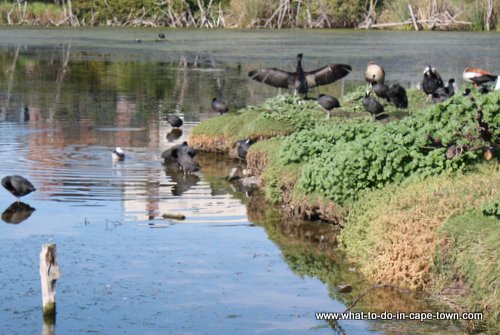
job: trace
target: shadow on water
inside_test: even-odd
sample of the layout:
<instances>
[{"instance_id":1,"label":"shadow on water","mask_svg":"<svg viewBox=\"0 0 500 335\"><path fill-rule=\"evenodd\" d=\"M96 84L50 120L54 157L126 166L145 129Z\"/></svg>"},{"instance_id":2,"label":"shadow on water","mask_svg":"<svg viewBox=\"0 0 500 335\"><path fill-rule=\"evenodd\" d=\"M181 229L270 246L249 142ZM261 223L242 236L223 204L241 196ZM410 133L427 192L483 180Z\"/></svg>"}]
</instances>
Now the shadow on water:
<instances>
[{"instance_id":1,"label":"shadow on water","mask_svg":"<svg viewBox=\"0 0 500 335\"><path fill-rule=\"evenodd\" d=\"M200 177L196 174L190 173L186 173L181 169L179 167L177 163L170 163L165 166L165 175L169 177L174 184L172 187L172 194L176 196L180 196L194 187L200 181Z\"/></svg>"},{"instance_id":2,"label":"shadow on water","mask_svg":"<svg viewBox=\"0 0 500 335\"><path fill-rule=\"evenodd\" d=\"M248 192L239 190L238 182L230 182L220 175L221 168L227 172L229 166L234 166L239 163L208 154L202 161L205 177L210 181L212 189L221 193L226 192L239 199L246 205L249 221L264 228L269 239L275 243L280 249L283 259L291 270L299 277L317 278L326 285L330 298L343 304L341 309L320 312L342 312L349 306L353 306L352 312L394 313L399 312L406 313L428 311L448 311L449 307L437 301L418 293L390 286L373 289L373 284L369 283L357 270L355 263L349 263L337 247L337 237L340 232L339 226L317 221L307 221L289 217L278 207L267 202L263 193L259 191L252 192L252 196L248 197ZM378 320L370 325L374 330L389 334L446 334L463 332L465 326L452 321L437 320L424 322L418 321ZM325 321L335 334L353 334L352 330L342 322ZM352 292L340 293L338 287L346 284L352 286ZM363 295L369 289L369 294Z\"/></svg>"},{"instance_id":3,"label":"shadow on water","mask_svg":"<svg viewBox=\"0 0 500 335\"><path fill-rule=\"evenodd\" d=\"M29 205L22 202L18 202L16 201L9 206L2 214L2 220L7 223L12 224L18 224L28 219L35 210L36 209Z\"/></svg>"}]
</instances>

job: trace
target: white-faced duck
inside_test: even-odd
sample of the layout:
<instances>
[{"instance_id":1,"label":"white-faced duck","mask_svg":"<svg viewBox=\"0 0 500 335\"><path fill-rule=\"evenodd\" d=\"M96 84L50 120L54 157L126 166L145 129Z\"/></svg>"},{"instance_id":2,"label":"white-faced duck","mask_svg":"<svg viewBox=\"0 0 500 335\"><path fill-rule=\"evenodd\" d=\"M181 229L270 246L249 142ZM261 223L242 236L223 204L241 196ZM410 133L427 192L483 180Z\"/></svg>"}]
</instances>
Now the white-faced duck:
<instances>
[{"instance_id":1,"label":"white-faced duck","mask_svg":"<svg viewBox=\"0 0 500 335\"><path fill-rule=\"evenodd\" d=\"M116 148L112 150L112 157L114 160L123 161L125 158L125 154L123 150L120 147L116 147Z\"/></svg>"},{"instance_id":2,"label":"white-faced duck","mask_svg":"<svg viewBox=\"0 0 500 335\"><path fill-rule=\"evenodd\" d=\"M316 100L319 105L324 109L326 110L327 114L327 118L330 118L331 114L331 111L335 108L339 108L340 104L338 99L332 96L323 94L320 94Z\"/></svg>"},{"instance_id":3,"label":"white-faced duck","mask_svg":"<svg viewBox=\"0 0 500 335\"><path fill-rule=\"evenodd\" d=\"M309 89L315 87L332 83L348 75L352 69L350 65L342 64L330 64L309 72L303 70L302 63L303 54L297 54L297 65L294 73L275 68L266 68L254 70L248 73L249 77L257 81L262 82L271 86L283 88L289 88L294 89L295 94L302 94L306 96Z\"/></svg>"},{"instance_id":4,"label":"white-faced duck","mask_svg":"<svg viewBox=\"0 0 500 335\"><path fill-rule=\"evenodd\" d=\"M167 121L172 127L177 128L181 127L183 124L183 120L179 117L177 115L171 114L169 115L168 115L166 119Z\"/></svg>"},{"instance_id":5,"label":"white-faced duck","mask_svg":"<svg viewBox=\"0 0 500 335\"><path fill-rule=\"evenodd\" d=\"M214 97L211 104L213 110L217 112L220 115L224 114L228 112L228 107L226 103L222 100L218 99Z\"/></svg>"},{"instance_id":6,"label":"white-faced duck","mask_svg":"<svg viewBox=\"0 0 500 335\"><path fill-rule=\"evenodd\" d=\"M372 121L373 123L376 119L377 115L378 115L384 112L384 108L378 101L373 98L370 97L370 92L368 89L365 94L365 98L363 99L362 103L366 111L367 110L372 116Z\"/></svg>"},{"instance_id":7,"label":"white-faced duck","mask_svg":"<svg viewBox=\"0 0 500 335\"><path fill-rule=\"evenodd\" d=\"M407 96L406 91L402 86L396 83L391 86L388 90L387 95L389 99L390 102L394 104L397 108L407 108L408 106L408 100Z\"/></svg>"},{"instance_id":8,"label":"white-faced duck","mask_svg":"<svg viewBox=\"0 0 500 335\"><path fill-rule=\"evenodd\" d=\"M36 189L30 181L23 177L18 175L5 176L1 181L2 186L6 189L20 201L20 197L26 196L32 192L36 191Z\"/></svg>"},{"instance_id":9,"label":"white-faced duck","mask_svg":"<svg viewBox=\"0 0 500 335\"><path fill-rule=\"evenodd\" d=\"M424 77L422 83L422 88L424 92L428 95L432 95L439 87L444 87L444 84L442 79L440 75L436 70L435 68L430 65L425 68L423 73Z\"/></svg>"},{"instance_id":10,"label":"white-faced duck","mask_svg":"<svg viewBox=\"0 0 500 335\"><path fill-rule=\"evenodd\" d=\"M383 68L372 61L370 61L367 65L367 67L365 73L365 80L369 83L371 83L376 82L380 84L384 84L385 80L385 72Z\"/></svg>"},{"instance_id":11,"label":"white-faced duck","mask_svg":"<svg viewBox=\"0 0 500 335\"><path fill-rule=\"evenodd\" d=\"M463 75L463 79L468 82L472 83L477 89L478 85L484 84L490 82L494 82L496 81L498 77L498 76L494 74L489 71L474 67L469 67L464 70ZM497 85L499 85L498 81L497 81Z\"/></svg>"}]
</instances>

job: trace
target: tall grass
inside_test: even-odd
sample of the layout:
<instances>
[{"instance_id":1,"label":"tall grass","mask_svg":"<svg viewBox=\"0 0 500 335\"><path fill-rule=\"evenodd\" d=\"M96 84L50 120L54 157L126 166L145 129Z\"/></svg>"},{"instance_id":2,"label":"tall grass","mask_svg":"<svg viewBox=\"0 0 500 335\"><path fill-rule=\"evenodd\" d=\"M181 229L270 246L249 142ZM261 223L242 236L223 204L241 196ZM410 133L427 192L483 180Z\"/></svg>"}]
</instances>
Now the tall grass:
<instances>
[{"instance_id":1,"label":"tall grass","mask_svg":"<svg viewBox=\"0 0 500 335\"><path fill-rule=\"evenodd\" d=\"M7 24L16 25L52 25L56 24L64 19L63 11L63 7L53 4L49 4L38 2L27 2L25 7L23 2L19 4L5 1L0 3L0 25L9 25Z\"/></svg>"}]
</instances>

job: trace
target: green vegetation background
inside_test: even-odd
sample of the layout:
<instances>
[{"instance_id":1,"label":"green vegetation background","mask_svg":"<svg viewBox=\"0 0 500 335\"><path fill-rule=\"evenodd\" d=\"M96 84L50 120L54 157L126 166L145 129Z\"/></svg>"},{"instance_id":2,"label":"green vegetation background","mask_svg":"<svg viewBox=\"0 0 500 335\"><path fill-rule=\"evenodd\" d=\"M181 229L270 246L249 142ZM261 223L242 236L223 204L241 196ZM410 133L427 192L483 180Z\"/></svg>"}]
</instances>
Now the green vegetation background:
<instances>
[{"instance_id":1,"label":"green vegetation background","mask_svg":"<svg viewBox=\"0 0 500 335\"><path fill-rule=\"evenodd\" d=\"M371 18L373 23L402 22L406 21L410 24L395 27L402 29L413 29L407 0L387 0L383 1L363 0L350 1L338 0L212 0L169 0L165 1L147 0L48 0L29 1L2 0L0 4L0 24L9 25L62 25L85 26L111 25L138 26L200 27L207 28L217 27L248 28L266 27L271 28L288 28L292 27L311 28L354 28ZM500 0L417 0L411 2L413 12L424 29L494 30L499 28Z\"/></svg>"}]
</instances>

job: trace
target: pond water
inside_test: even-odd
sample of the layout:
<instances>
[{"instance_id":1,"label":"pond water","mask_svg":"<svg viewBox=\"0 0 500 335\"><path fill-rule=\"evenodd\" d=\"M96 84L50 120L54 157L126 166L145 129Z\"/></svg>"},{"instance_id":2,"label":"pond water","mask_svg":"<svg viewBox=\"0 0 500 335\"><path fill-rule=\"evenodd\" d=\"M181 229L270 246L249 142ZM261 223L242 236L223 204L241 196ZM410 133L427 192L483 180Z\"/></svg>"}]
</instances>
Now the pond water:
<instances>
[{"instance_id":1,"label":"pond water","mask_svg":"<svg viewBox=\"0 0 500 335\"><path fill-rule=\"evenodd\" d=\"M2 188L0 192L0 210L5 209L0 226L0 249L3 255L0 270L0 332L11 334L41 333L42 327L38 258L42 243L56 243L62 276L57 283L57 334L140 334L324 334L457 333L455 324L344 321L335 326L315 319L315 311L342 312L368 285L334 250L335 229L330 225L284 221L278 209L262 202L261 196L239 191L223 179L238 162L202 154L196 155L202 171L189 177L160 165L160 152L187 139L193 126L202 119L216 116L209 106L214 95L228 100L231 109L257 103L277 94L279 90L247 80L246 72L254 67L269 66L293 69L296 52L305 52L304 66L311 69L332 62L352 63L354 70L345 80L319 90L337 95L362 82L362 74L368 60L375 59L385 66L389 80L397 80L409 86L419 83L422 69L430 62L444 75L459 78L464 67L474 65L499 72L500 39L498 34L298 31L218 31L133 29L0 29L0 176L19 174L31 180L38 190L22 199L24 206L14 214L6 210L16 199ZM380 290L358 305L367 311L437 309L427 301L403 293ZM185 120L181 133L172 132L164 117L175 112ZM127 152L124 162L112 161L111 150L118 145ZM355 286L351 294L339 294L333 287L346 282ZM185 221L164 220L162 213L185 213ZM160 30L167 34L167 41L155 41Z\"/></svg>"}]
</instances>

